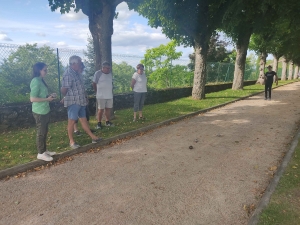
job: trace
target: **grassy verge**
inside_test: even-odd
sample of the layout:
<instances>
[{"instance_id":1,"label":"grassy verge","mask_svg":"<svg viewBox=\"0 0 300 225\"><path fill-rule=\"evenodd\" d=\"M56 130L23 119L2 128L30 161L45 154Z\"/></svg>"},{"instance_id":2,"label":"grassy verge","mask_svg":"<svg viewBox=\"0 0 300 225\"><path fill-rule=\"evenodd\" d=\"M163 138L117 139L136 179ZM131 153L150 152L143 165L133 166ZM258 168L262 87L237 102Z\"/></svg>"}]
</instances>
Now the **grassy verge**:
<instances>
[{"instance_id":1,"label":"grassy verge","mask_svg":"<svg viewBox=\"0 0 300 225\"><path fill-rule=\"evenodd\" d=\"M119 110L115 114L116 117L113 122L117 127L105 127L101 131L97 131L97 135L106 138L110 137L145 126L183 115L214 106L262 91L265 87L261 85L244 86L244 90L234 91L230 89L214 93L206 94L206 99L200 101L194 100L190 97L180 99L169 102L144 106L144 115L147 119L144 121L132 122L133 116L132 109ZM5 132L0 135L0 169L9 168L13 166L35 160L37 152L35 145L35 127L27 129L21 129L13 131ZM63 121L50 124L47 144L50 151L62 152L68 150L69 150L69 142L66 130L67 125L67 121ZM75 137L76 142L81 145L89 144L91 141L90 137L84 133L79 137ZM96 121L94 117L92 117L90 123L91 128L96 127ZM279 85L289 83L294 81L280 81Z\"/></svg>"},{"instance_id":2,"label":"grassy verge","mask_svg":"<svg viewBox=\"0 0 300 225\"><path fill-rule=\"evenodd\" d=\"M285 172L281 178L279 183L276 189L271 198L270 202L267 207L262 213L259 220L259 225L300 225L300 143L298 143L293 156Z\"/></svg>"}]
</instances>

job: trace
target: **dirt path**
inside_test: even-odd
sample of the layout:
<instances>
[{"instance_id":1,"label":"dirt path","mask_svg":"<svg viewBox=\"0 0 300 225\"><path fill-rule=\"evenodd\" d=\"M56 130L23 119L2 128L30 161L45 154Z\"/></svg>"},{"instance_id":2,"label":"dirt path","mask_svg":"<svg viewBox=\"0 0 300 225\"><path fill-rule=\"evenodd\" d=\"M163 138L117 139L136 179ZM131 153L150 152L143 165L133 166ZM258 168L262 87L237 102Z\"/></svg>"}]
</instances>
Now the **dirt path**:
<instances>
[{"instance_id":1,"label":"dirt path","mask_svg":"<svg viewBox=\"0 0 300 225\"><path fill-rule=\"evenodd\" d=\"M268 184L274 169L287 151L300 119L300 109L298 105L300 93L300 83L294 83L274 90L272 101L265 101L262 94L229 105L224 107L153 131L144 135L105 149L97 153L90 153L74 157L73 161L41 171L30 173L24 178L18 179L14 178L7 181L0 181L0 225L49 224L69 224L146 225L150 224L207 225L246 225L249 217L244 209L257 204L261 194ZM192 145L193 149L188 148Z\"/></svg>"}]
</instances>

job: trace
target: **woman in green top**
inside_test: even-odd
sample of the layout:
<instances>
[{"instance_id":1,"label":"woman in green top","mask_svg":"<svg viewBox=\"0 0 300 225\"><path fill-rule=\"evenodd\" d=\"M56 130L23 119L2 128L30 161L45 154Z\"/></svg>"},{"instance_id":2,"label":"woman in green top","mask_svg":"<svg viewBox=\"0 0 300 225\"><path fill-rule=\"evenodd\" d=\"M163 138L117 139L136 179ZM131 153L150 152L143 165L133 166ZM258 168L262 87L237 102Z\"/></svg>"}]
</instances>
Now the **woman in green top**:
<instances>
[{"instance_id":1,"label":"woman in green top","mask_svg":"<svg viewBox=\"0 0 300 225\"><path fill-rule=\"evenodd\" d=\"M37 62L33 67L33 78L30 84L30 90L31 88L30 96L30 100L32 103L32 109L33 115L35 119L37 128L36 141L38 152L37 158L46 161L51 161L53 160L52 156L56 154L55 152L51 152L46 150L46 143L48 130L48 126L50 119L50 111L49 102L53 101L56 97L56 93L51 93L53 94L48 95L48 87L44 80L47 73L47 65L42 62Z\"/></svg>"}]
</instances>

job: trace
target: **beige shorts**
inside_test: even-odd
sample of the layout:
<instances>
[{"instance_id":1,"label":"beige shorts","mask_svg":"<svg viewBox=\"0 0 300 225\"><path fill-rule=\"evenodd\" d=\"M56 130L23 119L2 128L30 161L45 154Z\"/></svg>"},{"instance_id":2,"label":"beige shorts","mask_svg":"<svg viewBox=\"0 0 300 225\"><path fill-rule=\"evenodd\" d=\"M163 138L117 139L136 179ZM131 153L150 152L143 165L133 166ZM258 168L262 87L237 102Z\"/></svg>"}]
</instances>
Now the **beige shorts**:
<instances>
[{"instance_id":1,"label":"beige shorts","mask_svg":"<svg viewBox=\"0 0 300 225\"><path fill-rule=\"evenodd\" d=\"M113 99L97 99L98 109L113 108Z\"/></svg>"}]
</instances>

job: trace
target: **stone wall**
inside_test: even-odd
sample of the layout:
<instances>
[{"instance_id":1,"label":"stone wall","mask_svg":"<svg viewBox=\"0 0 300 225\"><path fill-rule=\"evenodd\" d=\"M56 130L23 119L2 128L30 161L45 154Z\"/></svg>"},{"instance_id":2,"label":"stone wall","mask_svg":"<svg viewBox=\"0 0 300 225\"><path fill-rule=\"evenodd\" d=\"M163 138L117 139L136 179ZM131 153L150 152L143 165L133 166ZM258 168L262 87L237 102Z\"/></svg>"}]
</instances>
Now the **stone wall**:
<instances>
[{"instance_id":1,"label":"stone wall","mask_svg":"<svg viewBox=\"0 0 300 225\"><path fill-rule=\"evenodd\" d=\"M21 103L19 104L11 104L4 106L0 107L0 132L6 131L12 129L21 128L25 128L30 127L35 125L34 119L32 115L31 107L31 103ZM185 87L183 88L174 88L166 89L155 91L151 91L147 93L145 104L150 104L161 103L174 100L179 98L191 96L192 87ZM119 94L114 96L114 110L118 110L133 107L133 93L126 93L124 94ZM61 121L67 119L67 110L58 101L50 102L51 114L51 122ZM205 89L205 93L215 92L231 88L233 83L225 83L227 84L207 85ZM96 107L96 98L89 98L89 107L91 115L95 115ZM256 81L245 81L243 86L251 85L255 84Z\"/></svg>"}]
</instances>

